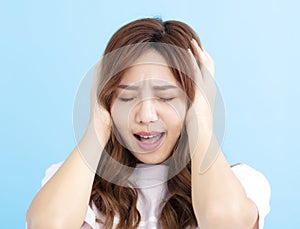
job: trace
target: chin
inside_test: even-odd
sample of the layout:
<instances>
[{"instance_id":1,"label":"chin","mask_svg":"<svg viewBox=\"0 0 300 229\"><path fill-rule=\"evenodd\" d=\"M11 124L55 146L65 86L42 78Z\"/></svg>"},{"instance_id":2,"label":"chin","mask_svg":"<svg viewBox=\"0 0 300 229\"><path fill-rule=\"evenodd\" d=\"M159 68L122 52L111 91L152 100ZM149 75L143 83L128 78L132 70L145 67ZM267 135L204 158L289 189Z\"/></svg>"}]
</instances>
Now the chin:
<instances>
[{"instance_id":1,"label":"chin","mask_svg":"<svg viewBox=\"0 0 300 229\"><path fill-rule=\"evenodd\" d=\"M148 164L160 164L164 162L168 157L160 157L160 156L158 157L152 154L155 154L153 153L133 153L133 154L141 163Z\"/></svg>"}]
</instances>

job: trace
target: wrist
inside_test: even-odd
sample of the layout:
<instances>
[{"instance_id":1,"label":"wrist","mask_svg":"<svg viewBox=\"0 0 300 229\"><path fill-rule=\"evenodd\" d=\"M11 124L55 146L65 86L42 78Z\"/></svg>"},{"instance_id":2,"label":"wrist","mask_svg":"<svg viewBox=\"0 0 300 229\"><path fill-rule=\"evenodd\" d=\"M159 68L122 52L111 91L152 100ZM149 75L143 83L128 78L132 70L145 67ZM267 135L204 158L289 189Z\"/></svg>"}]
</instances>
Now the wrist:
<instances>
[{"instance_id":1,"label":"wrist","mask_svg":"<svg viewBox=\"0 0 300 229\"><path fill-rule=\"evenodd\" d=\"M85 162L90 168L94 173L97 169L100 159L103 151L107 142L101 134L98 134L94 126L89 124L87 129L84 135L80 141L77 145L77 150L80 155Z\"/></svg>"}]
</instances>

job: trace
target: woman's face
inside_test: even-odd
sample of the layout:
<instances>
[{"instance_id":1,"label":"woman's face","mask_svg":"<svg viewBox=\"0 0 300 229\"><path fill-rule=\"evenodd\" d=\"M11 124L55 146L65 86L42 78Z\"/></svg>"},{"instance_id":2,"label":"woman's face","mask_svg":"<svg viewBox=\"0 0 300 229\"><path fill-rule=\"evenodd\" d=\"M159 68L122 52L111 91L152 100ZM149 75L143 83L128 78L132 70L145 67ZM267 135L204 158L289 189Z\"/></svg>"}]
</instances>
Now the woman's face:
<instances>
[{"instance_id":1,"label":"woman's face","mask_svg":"<svg viewBox=\"0 0 300 229\"><path fill-rule=\"evenodd\" d=\"M115 92L111 110L113 122L125 145L132 153L135 157L144 163L151 164L155 164L163 162L169 157L172 152L173 148L179 137L184 123L186 111L186 96L163 57L155 51L148 51L137 60L135 65L126 70Z\"/></svg>"}]
</instances>

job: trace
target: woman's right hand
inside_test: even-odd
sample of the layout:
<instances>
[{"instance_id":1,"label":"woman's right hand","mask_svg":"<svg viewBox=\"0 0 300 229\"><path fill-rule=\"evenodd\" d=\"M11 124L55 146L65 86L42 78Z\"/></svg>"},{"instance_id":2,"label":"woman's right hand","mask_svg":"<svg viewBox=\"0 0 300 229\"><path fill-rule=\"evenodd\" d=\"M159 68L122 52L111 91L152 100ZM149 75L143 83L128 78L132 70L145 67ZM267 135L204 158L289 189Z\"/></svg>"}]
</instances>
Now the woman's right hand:
<instances>
[{"instance_id":1,"label":"woman's right hand","mask_svg":"<svg viewBox=\"0 0 300 229\"><path fill-rule=\"evenodd\" d=\"M92 86L90 94L90 119L88 129L89 132L89 128L94 128L101 144L103 144L103 148L105 146L109 138L111 130L112 121L110 113L99 103L99 95L100 91L98 90L99 88L101 74L100 76L101 59L96 65L95 67Z\"/></svg>"},{"instance_id":2,"label":"woman's right hand","mask_svg":"<svg viewBox=\"0 0 300 229\"><path fill-rule=\"evenodd\" d=\"M95 170L98 163L94 163L99 161L101 153L108 141L110 136L111 132L112 121L110 113L98 102L99 91L98 91L100 80L100 74L101 59L96 65L93 75L93 79L92 86L90 92L90 116L88 126L83 137L78 145L79 150L84 159L88 161L88 164L93 164L92 169Z\"/></svg>"}]
</instances>

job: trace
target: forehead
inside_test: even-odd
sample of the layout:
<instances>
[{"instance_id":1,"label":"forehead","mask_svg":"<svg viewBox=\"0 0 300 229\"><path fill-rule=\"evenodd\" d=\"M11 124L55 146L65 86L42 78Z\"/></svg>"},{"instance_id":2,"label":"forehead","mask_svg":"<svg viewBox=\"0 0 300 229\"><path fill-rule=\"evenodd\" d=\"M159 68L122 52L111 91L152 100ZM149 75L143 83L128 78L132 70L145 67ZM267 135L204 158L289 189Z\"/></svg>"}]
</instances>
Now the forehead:
<instances>
[{"instance_id":1,"label":"forehead","mask_svg":"<svg viewBox=\"0 0 300 229\"><path fill-rule=\"evenodd\" d=\"M135 62L131 67L126 70L122 77L120 84L127 84L127 85L149 80L159 82L167 82L170 84L180 87L171 70L163 56L157 52L152 50L145 53L135 61Z\"/></svg>"}]
</instances>

